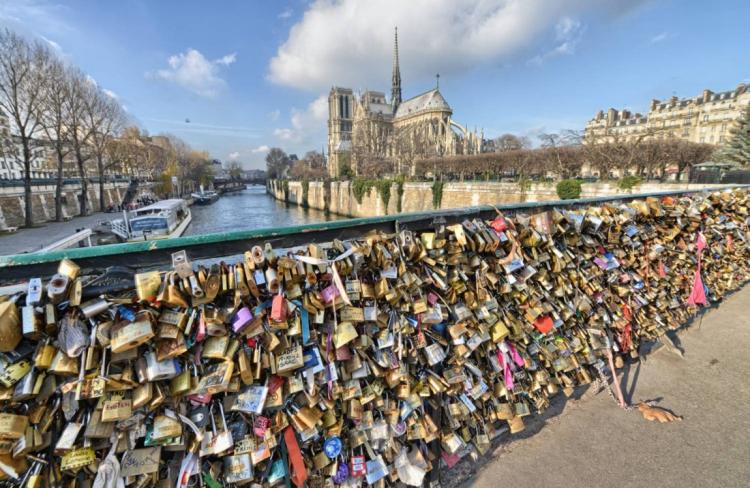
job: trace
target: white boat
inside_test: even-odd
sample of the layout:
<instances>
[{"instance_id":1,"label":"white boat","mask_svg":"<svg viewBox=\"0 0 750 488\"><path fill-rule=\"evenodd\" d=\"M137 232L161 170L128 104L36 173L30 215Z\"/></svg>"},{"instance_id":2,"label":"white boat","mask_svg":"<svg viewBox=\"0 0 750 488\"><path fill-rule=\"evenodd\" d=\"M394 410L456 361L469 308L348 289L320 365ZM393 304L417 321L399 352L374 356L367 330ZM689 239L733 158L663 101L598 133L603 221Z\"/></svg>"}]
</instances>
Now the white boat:
<instances>
[{"instance_id":1,"label":"white boat","mask_svg":"<svg viewBox=\"0 0 750 488\"><path fill-rule=\"evenodd\" d=\"M201 188L201 191L192 193L191 196L194 200L194 204L199 205L208 205L215 202L219 198L219 194L216 192L211 190L205 191Z\"/></svg>"},{"instance_id":2,"label":"white boat","mask_svg":"<svg viewBox=\"0 0 750 488\"><path fill-rule=\"evenodd\" d=\"M124 212L124 218L113 220L111 224L111 230L121 240L127 242L173 238L182 236L192 220L192 216L189 207L183 199L168 199L128 212Z\"/></svg>"}]
</instances>

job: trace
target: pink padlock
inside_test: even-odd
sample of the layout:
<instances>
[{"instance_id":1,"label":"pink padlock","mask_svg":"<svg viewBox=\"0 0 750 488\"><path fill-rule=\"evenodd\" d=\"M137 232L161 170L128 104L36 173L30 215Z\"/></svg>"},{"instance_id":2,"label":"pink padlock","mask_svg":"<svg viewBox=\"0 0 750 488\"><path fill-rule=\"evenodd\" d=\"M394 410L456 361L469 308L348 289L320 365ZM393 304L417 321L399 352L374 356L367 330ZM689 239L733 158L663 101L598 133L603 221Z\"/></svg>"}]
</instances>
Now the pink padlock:
<instances>
[{"instance_id":1,"label":"pink padlock","mask_svg":"<svg viewBox=\"0 0 750 488\"><path fill-rule=\"evenodd\" d=\"M278 295L274 296L272 304L271 316L271 320L275 322L283 322L287 320L287 305L286 300L283 295Z\"/></svg>"},{"instance_id":2,"label":"pink padlock","mask_svg":"<svg viewBox=\"0 0 750 488\"><path fill-rule=\"evenodd\" d=\"M333 284L332 284L325 288L321 292L321 296L324 302L328 303L332 302L334 298L340 296L340 293L337 287Z\"/></svg>"},{"instance_id":3,"label":"pink padlock","mask_svg":"<svg viewBox=\"0 0 750 488\"><path fill-rule=\"evenodd\" d=\"M238 334L244 330L252 321L253 317L252 313L248 307L243 307L238 310L232 323L232 328L234 333Z\"/></svg>"}]
</instances>

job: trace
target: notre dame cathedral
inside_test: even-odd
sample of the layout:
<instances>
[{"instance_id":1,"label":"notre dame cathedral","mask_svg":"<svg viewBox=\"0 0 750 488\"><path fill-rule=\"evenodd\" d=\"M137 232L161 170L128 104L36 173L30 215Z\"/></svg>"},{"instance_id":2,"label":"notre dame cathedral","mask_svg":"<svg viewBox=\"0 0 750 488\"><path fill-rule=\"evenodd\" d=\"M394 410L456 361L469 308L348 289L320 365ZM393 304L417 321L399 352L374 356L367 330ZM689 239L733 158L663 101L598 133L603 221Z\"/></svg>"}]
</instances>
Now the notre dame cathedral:
<instances>
[{"instance_id":1,"label":"notre dame cathedral","mask_svg":"<svg viewBox=\"0 0 750 488\"><path fill-rule=\"evenodd\" d=\"M396 30L394 45L391 97L388 101L384 93L369 90L355 95L352 89L333 87L329 93L328 140L328 172L331 177L338 177L342 164L347 164L355 173L359 173L365 164L392 163L394 172L409 173L413 167L411 163L420 158L465 154L478 154L481 150L483 137L452 120L452 109L439 91L439 86L406 100L402 100L401 80L398 51L398 34Z\"/></svg>"}]
</instances>

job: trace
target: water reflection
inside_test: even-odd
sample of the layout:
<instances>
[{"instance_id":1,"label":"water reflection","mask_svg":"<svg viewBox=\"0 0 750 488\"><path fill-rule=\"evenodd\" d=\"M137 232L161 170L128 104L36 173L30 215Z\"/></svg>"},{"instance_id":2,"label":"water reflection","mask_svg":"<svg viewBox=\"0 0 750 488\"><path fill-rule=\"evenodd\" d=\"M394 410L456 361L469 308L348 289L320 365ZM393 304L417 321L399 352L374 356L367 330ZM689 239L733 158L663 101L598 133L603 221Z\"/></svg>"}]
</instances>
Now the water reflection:
<instances>
[{"instance_id":1,"label":"water reflection","mask_svg":"<svg viewBox=\"0 0 750 488\"><path fill-rule=\"evenodd\" d=\"M227 194L211 205L203 206L195 205L191 207L193 221L184 235L196 235L230 231L251 230L274 227L288 226L342 219L343 217L312 209L305 209L276 200L266 193L265 186L250 186L241 192Z\"/></svg>"}]
</instances>

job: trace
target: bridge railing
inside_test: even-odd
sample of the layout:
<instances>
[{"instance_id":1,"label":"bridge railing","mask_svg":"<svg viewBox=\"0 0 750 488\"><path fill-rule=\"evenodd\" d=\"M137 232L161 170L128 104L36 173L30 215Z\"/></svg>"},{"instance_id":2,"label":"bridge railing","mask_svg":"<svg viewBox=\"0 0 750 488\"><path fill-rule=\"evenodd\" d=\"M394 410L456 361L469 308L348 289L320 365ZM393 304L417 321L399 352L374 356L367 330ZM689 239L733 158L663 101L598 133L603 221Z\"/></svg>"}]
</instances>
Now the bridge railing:
<instances>
[{"instance_id":1,"label":"bridge railing","mask_svg":"<svg viewBox=\"0 0 750 488\"><path fill-rule=\"evenodd\" d=\"M495 206L481 206L416 213L409 213L387 216L349 219L294 226L236 231L132 243L115 244L85 248L78 248L42 253L34 253L0 256L0 283L6 284L33 277L53 275L60 260L64 258L72 259L85 270L102 269L111 266L128 266L138 269L153 268L171 263L171 253L185 248L191 260L198 261L240 255L255 245L262 245L267 242L276 248L284 249L311 243L323 243L338 239L344 240L360 237L373 230L388 232L403 230L424 231L441 222L451 224L474 218L489 219L496 215L495 208L506 214L539 212L556 208L574 208L599 204L624 202L651 197L694 195L750 186L745 184L737 186L631 194L560 201L527 202L519 204L502 204Z\"/></svg>"}]
</instances>

